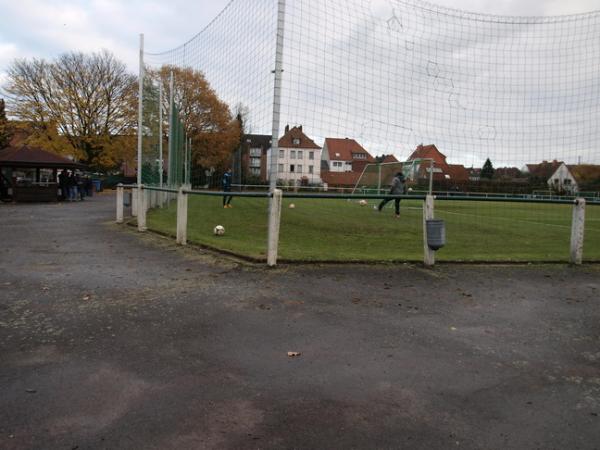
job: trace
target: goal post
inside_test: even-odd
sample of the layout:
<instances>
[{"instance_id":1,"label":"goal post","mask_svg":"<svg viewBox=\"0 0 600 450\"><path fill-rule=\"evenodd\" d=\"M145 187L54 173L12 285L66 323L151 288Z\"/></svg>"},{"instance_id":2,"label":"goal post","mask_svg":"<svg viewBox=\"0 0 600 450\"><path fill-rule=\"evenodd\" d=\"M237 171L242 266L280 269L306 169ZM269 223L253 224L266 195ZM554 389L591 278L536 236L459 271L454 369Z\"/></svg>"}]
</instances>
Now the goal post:
<instances>
[{"instance_id":1,"label":"goal post","mask_svg":"<svg viewBox=\"0 0 600 450\"><path fill-rule=\"evenodd\" d=\"M402 172L406 180L407 186L416 186L426 181L429 194L431 194L434 169L432 171L433 160L428 158L426 159L417 159L401 162L377 163L367 164L364 168L352 191L352 194L380 194L386 192L391 184L396 173Z\"/></svg>"}]
</instances>

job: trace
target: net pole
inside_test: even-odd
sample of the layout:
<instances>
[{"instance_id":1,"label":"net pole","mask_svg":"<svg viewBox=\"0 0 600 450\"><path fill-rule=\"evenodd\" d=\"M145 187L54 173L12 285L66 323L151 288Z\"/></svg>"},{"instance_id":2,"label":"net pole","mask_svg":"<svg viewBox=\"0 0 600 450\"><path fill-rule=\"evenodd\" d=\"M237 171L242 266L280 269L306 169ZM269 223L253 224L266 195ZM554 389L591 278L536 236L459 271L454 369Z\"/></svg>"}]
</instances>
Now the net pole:
<instances>
[{"instance_id":1,"label":"net pole","mask_svg":"<svg viewBox=\"0 0 600 450\"><path fill-rule=\"evenodd\" d=\"M163 187L163 134L162 125L163 115L162 98L163 94L162 81L159 84L159 94L158 98L159 108L159 183L160 187Z\"/></svg>"},{"instance_id":2,"label":"net pole","mask_svg":"<svg viewBox=\"0 0 600 450\"><path fill-rule=\"evenodd\" d=\"M432 158L430 161L429 181L429 195L432 195L433 181L433 176L434 162Z\"/></svg>"},{"instance_id":3,"label":"net pole","mask_svg":"<svg viewBox=\"0 0 600 450\"><path fill-rule=\"evenodd\" d=\"M142 141L143 111L143 91L144 69L144 61L143 57L144 49L144 34L140 34L139 39L140 44L139 53L139 74L138 87L139 91L138 96L138 119L137 154L137 180L138 188L140 188L142 183Z\"/></svg>"},{"instance_id":4,"label":"net pole","mask_svg":"<svg viewBox=\"0 0 600 450\"><path fill-rule=\"evenodd\" d=\"M183 183L187 185L188 171L188 140L186 135L184 134L183 139L184 137L184 170Z\"/></svg>"},{"instance_id":5,"label":"net pole","mask_svg":"<svg viewBox=\"0 0 600 450\"><path fill-rule=\"evenodd\" d=\"M381 163L378 163L378 186L377 190L378 196L381 192Z\"/></svg>"},{"instance_id":6,"label":"net pole","mask_svg":"<svg viewBox=\"0 0 600 450\"><path fill-rule=\"evenodd\" d=\"M270 175L269 191L273 193L276 188L278 161L278 138L280 122L281 93L282 79L283 50L284 38L285 16L285 8L286 4L285 0L278 0L278 12L277 29L276 48L274 78L274 93L273 106L272 129L271 154Z\"/></svg>"},{"instance_id":7,"label":"net pole","mask_svg":"<svg viewBox=\"0 0 600 450\"><path fill-rule=\"evenodd\" d=\"M169 131L168 154L168 171L167 169L168 185L173 188L173 156L174 150L173 151L174 140L173 142L174 134L173 112L174 96L174 86L173 71L170 72L169 87Z\"/></svg>"},{"instance_id":8,"label":"net pole","mask_svg":"<svg viewBox=\"0 0 600 450\"><path fill-rule=\"evenodd\" d=\"M192 157L192 140L190 136L188 139L188 174L187 185L191 186L191 177Z\"/></svg>"}]
</instances>

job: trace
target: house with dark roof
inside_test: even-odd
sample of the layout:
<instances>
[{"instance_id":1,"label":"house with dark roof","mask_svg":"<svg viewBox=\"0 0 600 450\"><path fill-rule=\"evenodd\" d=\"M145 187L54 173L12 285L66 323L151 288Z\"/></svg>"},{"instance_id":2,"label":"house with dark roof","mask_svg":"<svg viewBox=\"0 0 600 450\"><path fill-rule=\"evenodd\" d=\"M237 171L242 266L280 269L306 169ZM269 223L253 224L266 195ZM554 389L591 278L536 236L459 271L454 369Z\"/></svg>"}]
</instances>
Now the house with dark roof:
<instances>
[{"instance_id":1,"label":"house with dark roof","mask_svg":"<svg viewBox=\"0 0 600 450\"><path fill-rule=\"evenodd\" d=\"M446 156L438 150L434 144L424 145L420 144L410 156L407 161L413 161L421 159L430 159L434 161L433 174L433 181L451 181L463 183L469 181L469 173L463 165L457 164L448 164L446 160ZM428 180L430 175L430 165L427 163L422 163L418 170L418 179Z\"/></svg>"},{"instance_id":2,"label":"house with dark roof","mask_svg":"<svg viewBox=\"0 0 600 450\"><path fill-rule=\"evenodd\" d=\"M287 182L293 181L302 183L321 184L321 154L322 148L318 145L303 132L302 125L290 128L287 124L284 135L279 139L278 146L278 155L277 159L278 167L277 178ZM267 161L267 165L270 165L271 151L269 147Z\"/></svg>"},{"instance_id":3,"label":"house with dark roof","mask_svg":"<svg viewBox=\"0 0 600 450\"><path fill-rule=\"evenodd\" d=\"M271 147L271 143L272 137L269 135L247 134L243 136L242 142L241 163L241 171L244 181L251 179L259 180L261 182L267 182L269 167L267 164L268 152Z\"/></svg>"},{"instance_id":4,"label":"house with dark roof","mask_svg":"<svg viewBox=\"0 0 600 450\"><path fill-rule=\"evenodd\" d=\"M523 172L528 175L532 179L536 179L545 182L549 179L564 162L555 160L549 162L545 160L538 164L526 164L524 168L523 167Z\"/></svg>"}]
</instances>

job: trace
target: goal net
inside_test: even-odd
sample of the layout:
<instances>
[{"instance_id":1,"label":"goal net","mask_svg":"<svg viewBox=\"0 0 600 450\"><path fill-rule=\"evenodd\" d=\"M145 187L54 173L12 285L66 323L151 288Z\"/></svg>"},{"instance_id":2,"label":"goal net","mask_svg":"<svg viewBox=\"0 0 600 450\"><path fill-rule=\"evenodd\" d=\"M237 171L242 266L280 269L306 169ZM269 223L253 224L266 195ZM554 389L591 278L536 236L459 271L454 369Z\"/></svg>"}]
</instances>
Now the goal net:
<instances>
[{"instance_id":1,"label":"goal net","mask_svg":"<svg viewBox=\"0 0 600 450\"><path fill-rule=\"evenodd\" d=\"M400 172L404 175L407 186L412 188L418 186L430 186L430 182L433 172L430 167L431 159L415 159L409 161L399 162L367 164L361 174L352 191L353 194L381 194L387 192L392 182L395 175Z\"/></svg>"}]
</instances>

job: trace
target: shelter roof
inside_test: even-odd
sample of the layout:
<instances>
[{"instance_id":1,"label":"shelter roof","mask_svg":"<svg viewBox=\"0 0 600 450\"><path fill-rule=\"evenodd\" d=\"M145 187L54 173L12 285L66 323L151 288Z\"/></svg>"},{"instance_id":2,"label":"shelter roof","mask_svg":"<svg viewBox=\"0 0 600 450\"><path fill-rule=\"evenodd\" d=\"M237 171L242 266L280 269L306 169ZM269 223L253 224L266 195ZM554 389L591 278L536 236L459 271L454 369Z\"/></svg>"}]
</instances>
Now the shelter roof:
<instances>
[{"instance_id":1,"label":"shelter roof","mask_svg":"<svg viewBox=\"0 0 600 450\"><path fill-rule=\"evenodd\" d=\"M37 147L30 147L25 145L20 147L8 147L0 151L0 166L17 167L61 168L84 168L84 166L66 158L44 150Z\"/></svg>"}]
</instances>

